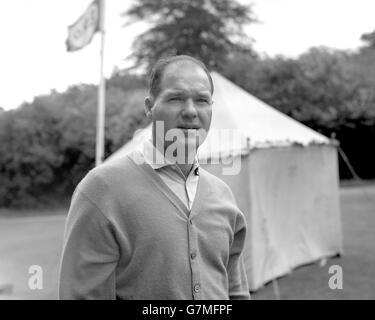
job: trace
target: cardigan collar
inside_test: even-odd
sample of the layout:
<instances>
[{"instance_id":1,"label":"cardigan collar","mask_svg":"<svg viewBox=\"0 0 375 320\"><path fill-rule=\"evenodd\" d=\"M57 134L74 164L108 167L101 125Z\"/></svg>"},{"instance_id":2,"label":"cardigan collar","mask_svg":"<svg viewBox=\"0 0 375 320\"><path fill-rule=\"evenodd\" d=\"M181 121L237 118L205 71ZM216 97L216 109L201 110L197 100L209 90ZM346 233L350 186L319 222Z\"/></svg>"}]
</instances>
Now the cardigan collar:
<instances>
[{"instance_id":1,"label":"cardigan collar","mask_svg":"<svg viewBox=\"0 0 375 320\"><path fill-rule=\"evenodd\" d=\"M177 164L172 162L169 159L165 158L163 154L155 147L152 141L152 139L149 139L144 142L143 147L142 153L145 160L152 168L152 169L157 170L164 167L169 166L173 166ZM192 170L194 170L195 175L199 175L199 164L197 155L195 155L194 161L193 165Z\"/></svg>"}]
</instances>

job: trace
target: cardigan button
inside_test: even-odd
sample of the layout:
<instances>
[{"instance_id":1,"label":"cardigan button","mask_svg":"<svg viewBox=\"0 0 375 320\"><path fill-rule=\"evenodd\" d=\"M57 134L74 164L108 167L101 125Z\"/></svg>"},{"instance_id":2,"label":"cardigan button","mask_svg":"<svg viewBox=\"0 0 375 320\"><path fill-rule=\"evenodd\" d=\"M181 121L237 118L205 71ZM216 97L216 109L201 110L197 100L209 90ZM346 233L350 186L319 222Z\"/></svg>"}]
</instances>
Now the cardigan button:
<instances>
[{"instance_id":1,"label":"cardigan button","mask_svg":"<svg viewBox=\"0 0 375 320\"><path fill-rule=\"evenodd\" d=\"M191 254L191 258L193 261L196 257L197 256L195 252L194 252L192 253Z\"/></svg>"},{"instance_id":2,"label":"cardigan button","mask_svg":"<svg viewBox=\"0 0 375 320\"><path fill-rule=\"evenodd\" d=\"M194 287L194 292L197 293L200 291L200 285L198 284L197 283Z\"/></svg>"}]
</instances>

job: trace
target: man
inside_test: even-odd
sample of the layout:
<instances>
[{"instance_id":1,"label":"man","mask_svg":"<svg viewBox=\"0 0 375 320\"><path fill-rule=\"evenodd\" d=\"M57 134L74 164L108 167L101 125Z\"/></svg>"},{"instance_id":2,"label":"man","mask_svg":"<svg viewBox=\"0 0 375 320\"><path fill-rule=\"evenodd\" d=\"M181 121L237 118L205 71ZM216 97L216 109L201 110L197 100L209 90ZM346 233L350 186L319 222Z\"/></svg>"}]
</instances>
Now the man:
<instances>
[{"instance_id":1,"label":"man","mask_svg":"<svg viewBox=\"0 0 375 320\"><path fill-rule=\"evenodd\" d=\"M152 140L145 143L142 151L108 163L91 170L76 188L67 219L60 272L59 293L61 299L250 299L242 255L246 231L245 217L237 207L230 189L226 184L200 167L196 157L197 148L202 142L211 124L213 83L210 75L203 63L189 56L174 56L158 62L151 73L149 97L145 99L146 115L152 120L153 126Z\"/></svg>"}]
</instances>

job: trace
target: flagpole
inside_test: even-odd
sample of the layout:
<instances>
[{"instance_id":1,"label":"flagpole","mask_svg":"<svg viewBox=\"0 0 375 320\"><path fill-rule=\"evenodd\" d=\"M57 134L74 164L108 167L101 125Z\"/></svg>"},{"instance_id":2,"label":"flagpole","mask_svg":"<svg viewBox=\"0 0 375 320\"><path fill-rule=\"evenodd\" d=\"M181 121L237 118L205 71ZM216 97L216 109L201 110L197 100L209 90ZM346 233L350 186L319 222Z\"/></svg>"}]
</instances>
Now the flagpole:
<instances>
[{"instance_id":1,"label":"flagpole","mask_svg":"<svg viewBox=\"0 0 375 320\"><path fill-rule=\"evenodd\" d=\"M103 162L104 158L105 127L105 86L106 86L104 74L104 58L105 36L104 20L105 12L105 0L99 0L100 6L100 32L101 36L100 59L100 80L98 88L98 104L97 117L96 140L96 152L95 165L98 166Z\"/></svg>"}]
</instances>

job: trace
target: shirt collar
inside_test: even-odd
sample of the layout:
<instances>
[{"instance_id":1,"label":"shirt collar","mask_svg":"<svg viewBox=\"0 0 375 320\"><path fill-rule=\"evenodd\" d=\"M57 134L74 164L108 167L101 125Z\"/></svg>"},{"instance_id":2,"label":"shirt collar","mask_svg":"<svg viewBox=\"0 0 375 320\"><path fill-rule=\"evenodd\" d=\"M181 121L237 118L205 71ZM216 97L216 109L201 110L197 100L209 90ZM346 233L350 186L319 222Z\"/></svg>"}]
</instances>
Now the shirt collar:
<instances>
[{"instance_id":1,"label":"shirt collar","mask_svg":"<svg viewBox=\"0 0 375 320\"><path fill-rule=\"evenodd\" d=\"M153 144L152 139L151 139L144 141L143 148L143 156L146 162L155 170L168 166L173 166L177 164L171 162L167 159L164 156ZM193 167L192 170L196 176L199 176L199 169L200 165L199 164L197 154L194 159ZM154 158L154 152L155 154L155 161Z\"/></svg>"}]
</instances>

